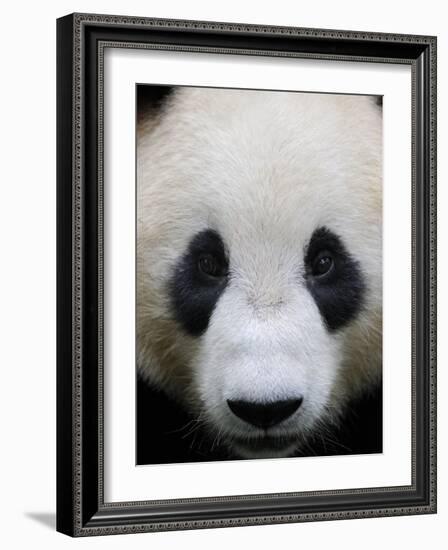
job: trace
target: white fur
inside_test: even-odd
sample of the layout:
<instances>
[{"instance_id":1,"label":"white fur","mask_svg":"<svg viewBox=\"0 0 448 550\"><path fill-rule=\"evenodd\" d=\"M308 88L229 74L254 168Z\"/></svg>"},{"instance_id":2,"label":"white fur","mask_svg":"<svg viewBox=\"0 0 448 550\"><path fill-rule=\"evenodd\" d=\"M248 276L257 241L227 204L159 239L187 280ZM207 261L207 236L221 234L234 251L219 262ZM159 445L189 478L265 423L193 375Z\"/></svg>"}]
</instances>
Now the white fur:
<instances>
[{"instance_id":1,"label":"white fur","mask_svg":"<svg viewBox=\"0 0 448 550\"><path fill-rule=\"evenodd\" d=\"M314 432L323 421L336 419L348 398L369 388L381 376L381 115L371 97L185 88L177 90L157 119L151 112L139 126L138 147L138 213L137 338L139 370L152 382L188 405L212 431L243 457L264 456L264 452L251 450L250 439L263 436L263 431L238 419L227 406L226 399L269 401L303 396L303 405L294 415L270 430L271 435L294 435L298 439L281 450L268 452L269 456L287 456L296 449L307 433ZM188 337L172 318L166 285L174 266L194 235L206 227L218 230L229 252L232 279L217 304L205 334L199 338ZM339 235L354 258L359 262L367 284L365 308L348 327L330 334L304 282L304 250L315 228L326 226Z\"/></svg>"}]
</instances>

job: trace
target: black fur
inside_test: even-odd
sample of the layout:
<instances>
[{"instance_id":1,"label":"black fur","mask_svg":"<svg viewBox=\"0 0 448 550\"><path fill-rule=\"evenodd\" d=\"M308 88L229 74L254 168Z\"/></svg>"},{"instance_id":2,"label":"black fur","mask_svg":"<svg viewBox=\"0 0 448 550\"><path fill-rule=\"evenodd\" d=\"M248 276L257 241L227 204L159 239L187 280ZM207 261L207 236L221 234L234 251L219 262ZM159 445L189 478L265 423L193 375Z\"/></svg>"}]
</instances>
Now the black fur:
<instances>
[{"instance_id":1,"label":"black fur","mask_svg":"<svg viewBox=\"0 0 448 550\"><path fill-rule=\"evenodd\" d=\"M382 108L383 102L383 96L379 95L377 96L375 96L375 102L377 106Z\"/></svg>"},{"instance_id":2,"label":"black fur","mask_svg":"<svg viewBox=\"0 0 448 550\"><path fill-rule=\"evenodd\" d=\"M141 85L137 85L137 99L136 97L137 105L137 112L140 117L148 108L159 109L173 92L174 88L169 86L147 85Z\"/></svg>"},{"instance_id":3,"label":"black fur","mask_svg":"<svg viewBox=\"0 0 448 550\"><path fill-rule=\"evenodd\" d=\"M344 326L354 318L362 308L365 291L365 282L358 262L350 255L339 237L326 227L319 227L312 235L305 254L306 273L307 285L329 330L334 331ZM317 256L324 251L328 252L333 259L333 267L329 273L321 277L313 277L313 263Z\"/></svg>"},{"instance_id":4,"label":"black fur","mask_svg":"<svg viewBox=\"0 0 448 550\"><path fill-rule=\"evenodd\" d=\"M206 330L212 313L218 300L227 284L228 261L223 242L219 234L213 230L206 230L197 234L191 241L187 250L176 266L169 284L169 293L175 318L187 333L193 336L199 336ZM216 259L220 269L220 276L212 277L202 273L198 266L200 257L204 254L211 255Z\"/></svg>"}]
</instances>

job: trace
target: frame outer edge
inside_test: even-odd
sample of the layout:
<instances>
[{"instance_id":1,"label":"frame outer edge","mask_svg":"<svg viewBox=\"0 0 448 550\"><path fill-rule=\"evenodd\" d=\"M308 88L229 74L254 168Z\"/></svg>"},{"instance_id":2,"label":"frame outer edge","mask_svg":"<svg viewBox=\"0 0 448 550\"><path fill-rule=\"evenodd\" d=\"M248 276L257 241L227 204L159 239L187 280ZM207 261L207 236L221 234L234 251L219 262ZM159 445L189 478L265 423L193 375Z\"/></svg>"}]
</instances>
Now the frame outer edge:
<instances>
[{"instance_id":1,"label":"frame outer edge","mask_svg":"<svg viewBox=\"0 0 448 550\"><path fill-rule=\"evenodd\" d=\"M74 471L73 454L73 389L72 332L72 274L73 266L72 243L72 190L73 144L72 140L73 126L72 114L73 110L73 75L72 71L73 61L73 16L67 16L57 20L57 458L57 489L56 493L57 509L56 527L58 531L70 535L74 535L74 500L73 475Z\"/></svg>"},{"instance_id":2,"label":"frame outer edge","mask_svg":"<svg viewBox=\"0 0 448 550\"><path fill-rule=\"evenodd\" d=\"M73 42L73 149L73 211L72 215L73 233L73 306L73 366L74 370L73 383L74 387L73 404L73 437L74 441L73 456L73 504L74 508L73 521L73 536L81 536L83 532L82 510L83 492L82 482L83 472L83 458L85 451L82 434L82 377L83 365L82 354L83 340L82 336L83 324L82 318L83 312L83 290L82 286L84 254L83 237L84 213L82 205L83 197L82 186L85 149L83 139L83 129L82 124L84 112L84 105L83 60L82 19L74 13L72 30Z\"/></svg>"},{"instance_id":3,"label":"frame outer edge","mask_svg":"<svg viewBox=\"0 0 448 550\"><path fill-rule=\"evenodd\" d=\"M84 14L73 14L58 20L58 102L58 351L58 478L58 530L72 536L84 536L181 529L189 529L296 522L429 513L436 511L435 400L435 251L435 189L436 169L435 165L436 103L436 39L432 37L344 31L205 22L150 19L133 17ZM119 523L110 527L82 524L82 386L81 382L82 368L82 287L81 283L83 252L82 245L82 177L83 151L82 130L83 94L82 41L83 27L90 23L106 26L139 26L162 29L168 28L225 31L255 34L286 34L316 38L355 39L366 41L405 42L429 47L431 60L429 71L430 98L429 135L431 142L431 153L428 171L431 189L428 221L431 235L429 261L426 272L430 278L429 314L431 339L429 343L431 388L429 397L430 465L427 473L430 485L429 500L426 504L380 509L348 510L336 512L287 514L276 516L243 517L213 520L153 522L139 525ZM70 429L71 442L67 441L68 402L71 408ZM67 291L67 266L70 266L70 292ZM69 347L71 368L69 376L66 361ZM62 98L71 105L69 109L62 109ZM67 320L70 316L70 341L67 336ZM70 250L70 261L64 253L64 245ZM70 149L70 160L61 157Z\"/></svg>"},{"instance_id":4,"label":"frame outer edge","mask_svg":"<svg viewBox=\"0 0 448 550\"><path fill-rule=\"evenodd\" d=\"M388 42L418 44L422 45L431 43L437 37L430 35L418 35L349 30L345 29L331 29L300 27L280 25L268 25L248 23L237 23L209 20L197 20L162 18L153 18L141 16L131 16L76 12L72 14L80 23L86 23L126 27L144 27L169 30L183 30L246 33L270 35L285 35L315 38L353 39L364 41L383 41Z\"/></svg>"},{"instance_id":5,"label":"frame outer edge","mask_svg":"<svg viewBox=\"0 0 448 550\"><path fill-rule=\"evenodd\" d=\"M430 230L429 246L430 252L429 265L430 287L429 291L430 313L429 341L430 351L430 401L429 405L430 429L430 500L429 504L430 512L437 513L437 37L431 37L429 45L430 66L429 71L430 100L429 127L430 156L429 161L429 176L430 198L429 218Z\"/></svg>"}]
</instances>

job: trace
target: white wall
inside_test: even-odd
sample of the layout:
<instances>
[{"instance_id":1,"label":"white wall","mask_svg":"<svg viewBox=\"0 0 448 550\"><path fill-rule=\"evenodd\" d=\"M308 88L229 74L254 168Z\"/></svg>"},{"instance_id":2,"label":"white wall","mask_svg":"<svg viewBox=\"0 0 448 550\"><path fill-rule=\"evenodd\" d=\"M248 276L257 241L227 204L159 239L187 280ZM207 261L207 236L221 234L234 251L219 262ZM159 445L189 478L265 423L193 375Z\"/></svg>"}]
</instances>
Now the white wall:
<instances>
[{"instance_id":1,"label":"white wall","mask_svg":"<svg viewBox=\"0 0 448 550\"><path fill-rule=\"evenodd\" d=\"M62 0L56 3L11 2L3 6L1 34L2 70L0 127L2 134L1 182L3 193L0 208L2 267L0 271L1 367L0 404L1 431L0 472L1 539L3 548L65 548L72 545L99 548L114 548L124 544L132 548L173 548L180 545L186 548L244 548L246 544L266 549L289 543L293 547L319 548L334 547L373 549L388 548L398 545L407 549L442 548L448 515L447 425L448 401L442 398L448 389L447 352L444 335L447 328L447 262L446 257L448 225L443 209L447 207L447 151L448 39L443 3L433 0L424 2L379 0L371 3L347 0L307 2L229 0L222 2L192 0L136 1ZM243 22L439 35L439 282L439 515L407 517L245 528L72 540L54 532L55 490L55 18L74 11Z\"/></svg>"}]
</instances>

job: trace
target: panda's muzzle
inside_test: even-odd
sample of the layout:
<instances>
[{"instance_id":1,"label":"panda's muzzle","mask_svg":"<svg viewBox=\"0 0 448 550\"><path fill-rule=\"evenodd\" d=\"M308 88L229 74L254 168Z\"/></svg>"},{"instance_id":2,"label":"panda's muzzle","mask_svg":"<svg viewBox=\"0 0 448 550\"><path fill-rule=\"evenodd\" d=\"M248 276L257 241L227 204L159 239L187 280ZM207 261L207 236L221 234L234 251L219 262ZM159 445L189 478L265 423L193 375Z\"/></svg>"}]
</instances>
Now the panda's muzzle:
<instances>
[{"instance_id":1,"label":"panda's muzzle","mask_svg":"<svg viewBox=\"0 0 448 550\"><path fill-rule=\"evenodd\" d=\"M299 398L263 403L253 402L241 400L226 400L230 409L237 417L254 426L265 429L275 426L293 415L301 406L303 398Z\"/></svg>"}]
</instances>

